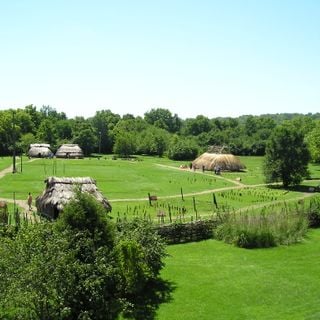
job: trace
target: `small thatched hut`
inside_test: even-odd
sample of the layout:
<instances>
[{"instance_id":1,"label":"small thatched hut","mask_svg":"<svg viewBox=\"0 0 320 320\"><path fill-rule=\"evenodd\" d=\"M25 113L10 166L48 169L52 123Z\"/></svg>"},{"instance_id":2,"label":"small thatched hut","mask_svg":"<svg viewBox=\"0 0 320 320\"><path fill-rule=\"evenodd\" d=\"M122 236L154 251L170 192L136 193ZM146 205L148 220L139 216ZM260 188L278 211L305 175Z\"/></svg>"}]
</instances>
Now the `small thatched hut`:
<instances>
[{"instance_id":1,"label":"small thatched hut","mask_svg":"<svg viewBox=\"0 0 320 320\"><path fill-rule=\"evenodd\" d=\"M60 212L63 211L64 206L72 199L74 198L76 188L79 187L82 192L86 192L94 196L97 200L103 204L107 211L111 211L112 207L108 201L101 193L98 189L96 185L96 181L89 177L78 177L74 178L56 177L48 177L45 181L46 187L41 196L36 197L36 205L38 212L45 215L50 218L57 218Z\"/></svg>"},{"instance_id":2,"label":"small thatched hut","mask_svg":"<svg viewBox=\"0 0 320 320\"><path fill-rule=\"evenodd\" d=\"M207 153L204 153L192 162L193 167L195 168L209 170L217 170L217 169L225 171L239 171L245 169L245 167L240 161L238 158L231 154L221 154L211 153L205 152Z\"/></svg>"},{"instance_id":3,"label":"small thatched hut","mask_svg":"<svg viewBox=\"0 0 320 320\"><path fill-rule=\"evenodd\" d=\"M53 153L50 148L50 144L30 144L30 147L28 151L28 156L36 158L36 157L41 158L48 158L53 156Z\"/></svg>"},{"instance_id":4,"label":"small thatched hut","mask_svg":"<svg viewBox=\"0 0 320 320\"><path fill-rule=\"evenodd\" d=\"M78 144L64 144L60 146L55 155L56 155L57 158L71 158L75 159L79 158L83 158L83 152L81 148L80 148Z\"/></svg>"}]
</instances>

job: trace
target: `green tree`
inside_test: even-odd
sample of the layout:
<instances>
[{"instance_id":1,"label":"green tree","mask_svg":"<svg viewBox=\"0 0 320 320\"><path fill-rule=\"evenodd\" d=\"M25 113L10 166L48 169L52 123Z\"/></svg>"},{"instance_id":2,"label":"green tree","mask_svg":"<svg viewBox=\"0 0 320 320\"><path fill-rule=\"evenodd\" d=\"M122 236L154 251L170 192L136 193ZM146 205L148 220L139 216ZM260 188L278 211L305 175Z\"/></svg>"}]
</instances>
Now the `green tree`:
<instances>
[{"instance_id":1,"label":"green tree","mask_svg":"<svg viewBox=\"0 0 320 320\"><path fill-rule=\"evenodd\" d=\"M306 138L309 148L311 156L312 161L319 163L320 161L320 122L319 120L316 124L315 128L310 132L309 133Z\"/></svg>"},{"instance_id":2,"label":"green tree","mask_svg":"<svg viewBox=\"0 0 320 320\"><path fill-rule=\"evenodd\" d=\"M56 141L56 134L55 127L51 120L49 119L44 119L41 123L38 129L37 134L37 140L42 143L47 143L53 146L55 145Z\"/></svg>"},{"instance_id":3,"label":"green tree","mask_svg":"<svg viewBox=\"0 0 320 320\"><path fill-rule=\"evenodd\" d=\"M184 135L189 135L196 136L202 133L208 132L211 130L212 126L210 121L207 117L200 115L199 115L194 119L186 119L183 123L182 131Z\"/></svg>"},{"instance_id":4,"label":"green tree","mask_svg":"<svg viewBox=\"0 0 320 320\"><path fill-rule=\"evenodd\" d=\"M73 138L73 142L80 145L79 146L83 149L85 155L89 155L90 153L94 151L95 147L97 144L97 137L92 126L88 124L89 125L84 126L78 131L77 135Z\"/></svg>"},{"instance_id":5,"label":"green tree","mask_svg":"<svg viewBox=\"0 0 320 320\"><path fill-rule=\"evenodd\" d=\"M102 111L97 111L94 117L90 119L91 122L95 130L97 137L99 137L100 149L98 146L97 150L101 149L100 151L103 153L111 153L113 148L114 142L114 133L113 131L115 127L120 120L120 115L112 113L110 110L100 110Z\"/></svg>"},{"instance_id":6,"label":"green tree","mask_svg":"<svg viewBox=\"0 0 320 320\"><path fill-rule=\"evenodd\" d=\"M197 144L193 141L189 139L183 139L176 136L172 139L168 151L168 156L170 159L177 160L191 160L195 159L199 152Z\"/></svg>"},{"instance_id":7,"label":"green tree","mask_svg":"<svg viewBox=\"0 0 320 320\"><path fill-rule=\"evenodd\" d=\"M152 125L156 125L155 126L166 130L170 132L174 133L179 131L181 126L181 120L176 114L172 115L170 111L167 109L162 108L158 108L156 109L152 109L148 112L145 113L144 116L145 121Z\"/></svg>"},{"instance_id":8,"label":"green tree","mask_svg":"<svg viewBox=\"0 0 320 320\"><path fill-rule=\"evenodd\" d=\"M35 143L36 139L34 135L32 133L29 133L22 135L18 144L18 148L22 150L25 153L27 153L29 149L30 145L30 144Z\"/></svg>"},{"instance_id":9,"label":"green tree","mask_svg":"<svg viewBox=\"0 0 320 320\"><path fill-rule=\"evenodd\" d=\"M164 153L166 151L170 134L165 130L151 126L149 126L149 127L141 132L138 136L139 143L138 149L138 153L142 154L155 155L162 156Z\"/></svg>"},{"instance_id":10,"label":"green tree","mask_svg":"<svg viewBox=\"0 0 320 320\"><path fill-rule=\"evenodd\" d=\"M115 143L113 149L114 153L124 157L128 157L136 152L137 146L136 141L136 137L134 133L123 131L125 132L120 132L116 135L115 139Z\"/></svg>"},{"instance_id":11,"label":"green tree","mask_svg":"<svg viewBox=\"0 0 320 320\"><path fill-rule=\"evenodd\" d=\"M43 222L21 228L16 235L0 228L0 319L50 320L71 319L118 319L121 311L128 315L132 315L141 308L148 312L145 307L146 303L155 290L155 282L163 265L161 260L164 256L164 243L150 225L140 223L119 225L117 229L108 216L103 206L90 195L78 191L75 199L70 201L56 222ZM140 312L140 319L151 319L150 315L142 316ZM156 300L159 304L159 295Z\"/></svg>"},{"instance_id":12,"label":"green tree","mask_svg":"<svg viewBox=\"0 0 320 320\"><path fill-rule=\"evenodd\" d=\"M310 155L302 133L289 123L285 123L275 129L267 144L264 168L265 177L267 182L273 182L282 181L284 187L288 187L290 185L298 185L308 174L308 163L310 159Z\"/></svg>"}]
</instances>

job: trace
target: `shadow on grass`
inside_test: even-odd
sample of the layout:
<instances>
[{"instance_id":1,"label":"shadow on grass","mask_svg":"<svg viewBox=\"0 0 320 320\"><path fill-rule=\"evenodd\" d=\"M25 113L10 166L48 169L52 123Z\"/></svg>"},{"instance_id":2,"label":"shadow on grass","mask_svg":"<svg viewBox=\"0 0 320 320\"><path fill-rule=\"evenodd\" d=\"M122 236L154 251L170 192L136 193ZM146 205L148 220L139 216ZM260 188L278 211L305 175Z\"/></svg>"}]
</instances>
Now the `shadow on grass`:
<instances>
[{"instance_id":1,"label":"shadow on grass","mask_svg":"<svg viewBox=\"0 0 320 320\"><path fill-rule=\"evenodd\" d=\"M170 302L172 299L172 293L176 287L172 282L160 279L158 279L148 283L145 289L143 294L139 296L135 296L131 297L131 301L134 306L127 312L123 314L124 318L134 319L139 320L151 320L155 319L156 313L160 305L160 304Z\"/></svg>"},{"instance_id":2,"label":"shadow on grass","mask_svg":"<svg viewBox=\"0 0 320 320\"><path fill-rule=\"evenodd\" d=\"M308 185L304 185L290 186L286 188L281 185L271 185L267 187L270 189L271 189L287 191L287 192L292 191L304 193L319 193L320 191L319 185L318 187Z\"/></svg>"},{"instance_id":3,"label":"shadow on grass","mask_svg":"<svg viewBox=\"0 0 320 320\"><path fill-rule=\"evenodd\" d=\"M318 187L314 187L306 185L300 185L296 186L288 187L287 190L292 191L294 191L306 193L310 193L319 192L319 188Z\"/></svg>"}]
</instances>

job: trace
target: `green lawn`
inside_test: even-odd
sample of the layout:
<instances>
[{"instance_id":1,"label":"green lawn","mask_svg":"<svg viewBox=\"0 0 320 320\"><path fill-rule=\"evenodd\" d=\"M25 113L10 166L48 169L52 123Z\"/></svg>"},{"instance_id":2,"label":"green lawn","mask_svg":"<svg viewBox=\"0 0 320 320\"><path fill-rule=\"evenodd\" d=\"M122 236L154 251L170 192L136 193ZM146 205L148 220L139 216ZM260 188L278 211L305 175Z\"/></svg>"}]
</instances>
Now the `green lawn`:
<instances>
[{"instance_id":1,"label":"green lawn","mask_svg":"<svg viewBox=\"0 0 320 320\"><path fill-rule=\"evenodd\" d=\"M194 243L168 246L169 256L166 260L166 266L162 273L162 277L170 282L174 288L171 301L160 306L157 315L157 319L189 319L203 319L227 319L260 319L281 320L320 319L319 295L320 275L319 253L320 249L320 230L310 230L307 238L300 244L269 249L258 249L252 250L240 249L216 240L210 240Z\"/></svg>"},{"instance_id":2,"label":"green lawn","mask_svg":"<svg viewBox=\"0 0 320 320\"><path fill-rule=\"evenodd\" d=\"M182 164L189 164L185 162L173 161L165 158L151 157L139 157L134 160L113 160L110 155L100 158L89 158L78 160L52 159L37 159L30 161L24 157L21 173L20 159L16 161L18 172L14 174L9 173L0 180L0 197L12 199L14 194L17 199L25 199L29 191L36 197L41 194L45 187L44 180L49 176L89 176L95 178L98 187L111 203L113 208L112 214L116 216L125 214L129 216L136 215L146 215L155 220L157 215L161 211L165 212L167 221L169 220L169 205L173 220L189 221L191 219L208 216L214 213L216 209L213 203L213 192L214 192L219 206L219 210L228 208L236 210L261 203L267 203L301 197L302 193L297 191L287 191L280 189L262 187L254 187L264 182L264 177L262 173L263 157L241 157L242 162L246 164L246 171L239 173L229 173L223 172L221 176L217 176L210 172L183 170L178 167ZM146 199L148 194L158 195L158 201L151 207ZM319 166L310 165L312 179L318 178ZM239 187L235 179L241 176L241 183L252 188L233 189ZM1 158L3 167L11 165L11 158ZM317 185L320 181L314 180L308 180L305 185ZM181 214L182 208L186 208L186 214ZM184 200L181 195L181 187L183 192Z\"/></svg>"},{"instance_id":3,"label":"green lawn","mask_svg":"<svg viewBox=\"0 0 320 320\"><path fill-rule=\"evenodd\" d=\"M0 157L0 170L2 170L8 167L12 164L13 160L12 157Z\"/></svg>"},{"instance_id":4,"label":"green lawn","mask_svg":"<svg viewBox=\"0 0 320 320\"><path fill-rule=\"evenodd\" d=\"M173 289L171 301L160 306L157 315L158 319L307 319L320 319L320 309L318 296L320 281L320 230L310 230L306 239L302 243L288 247L283 246L271 249L246 250L213 240L168 247L169 256L166 260L166 265L161 276L171 282ZM173 220L188 221L192 218L209 216L215 212L212 193L214 192L219 208L242 209L255 205L269 204L299 198L305 195L308 187L318 185L320 177L320 166L310 165L311 180L304 182L302 188L290 191L275 187L255 186L264 183L262 168L263 157L240 157L247 167L246 171L239 173L222 173L221 178L209 172L182 170L178 166L188 163L172 161L164 158L140 157L136 161L122 160L112 160L110 155L99 159L95 158L79 160L39 159L31 162L24 158L22 173L19 161L17 174L9 173L0 180L0 197L12 199L14 192L17 199L26 199L28 192L32 192L34 198L42 193L45 187L44 180L49 176L89 176L96 179L98 187L111 202L113 207L112 216L123 216L146 215L155 221L158 211L164 211L168 220L169 205ZM148 192L156 195L160 198L150 207L146 199ZM11 163L11 158L0 158L0 168L7 168ZM244 186L239 186L236 180L239 176ZM183 188L184 200L180 195ZM186 214L181 213L184 206Z\"/></svg>"}]
</instances>

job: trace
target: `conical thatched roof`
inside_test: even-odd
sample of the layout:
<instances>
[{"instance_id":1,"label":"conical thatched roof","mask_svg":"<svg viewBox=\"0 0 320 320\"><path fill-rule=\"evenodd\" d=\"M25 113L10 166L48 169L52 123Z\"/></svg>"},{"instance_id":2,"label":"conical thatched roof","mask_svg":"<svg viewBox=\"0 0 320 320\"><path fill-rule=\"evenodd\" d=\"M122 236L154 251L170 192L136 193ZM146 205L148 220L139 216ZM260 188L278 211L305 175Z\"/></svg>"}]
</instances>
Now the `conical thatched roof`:
<instances>
[{"instance_id":1,"label":"conical thatched roof","mask_svg":"<svg viewBox=\"0 0 320 320\"><path fill-rule=\"evenodd\" d=\"M108 201L97 188L95 180L89 177L76 177L72 178L58 177L48 177L45 181L46 187L41 196L36 197L36 205L38 212L39 212L51 218L57 218L60 212L63 211L64 206L75 196L75 191L78 186L82 192L86 192L90 194L95 197L98 201L102 203L105 208L109 211L112 209L110 204Z\"/></svg>"},{"instance_id":2,"label":"conical thatched roof","mask_svg":"<svg viewBox=\"0 0 320 320\"><path fill-rule=\"evenodd\" d=\"M45 157L52 157L53 155L53 153L50 148L50 144L30 144L30 147L28 151L28 156L31 157L40 157L38 158Z\"/></svg>"},{"instance_id":3,"label":"conical thatched roof","mask_svg":"<svg viewBox=\"0 0 320 320\"><path fill-rule=\"evenodd\" d=\"M235 171L239 171L243 169L245 169L245 167L240 161L238 158L231 154L221 154L211 153L205 152L207 153L204 153L192 162L193 166L194 167L200 169L204 168L206 170L214 170L220 168L220 170Z\"/></svg>"},{"instance_id":4,"label":"conical thatched roof","mask_svg":"<svg viewBox=\"0 0 320 320\"><path fill-rule=\"evenodd\" d=\"M81 148L80 148L78 144L64 144L60 146L55 155L59 158L83 158L83 152Z\"/></svg>"}]
</instances>

